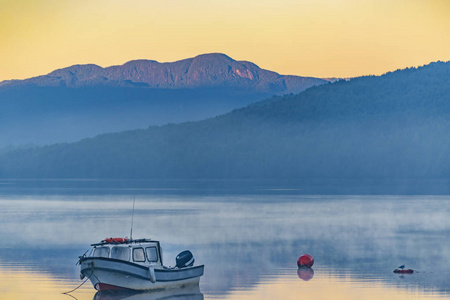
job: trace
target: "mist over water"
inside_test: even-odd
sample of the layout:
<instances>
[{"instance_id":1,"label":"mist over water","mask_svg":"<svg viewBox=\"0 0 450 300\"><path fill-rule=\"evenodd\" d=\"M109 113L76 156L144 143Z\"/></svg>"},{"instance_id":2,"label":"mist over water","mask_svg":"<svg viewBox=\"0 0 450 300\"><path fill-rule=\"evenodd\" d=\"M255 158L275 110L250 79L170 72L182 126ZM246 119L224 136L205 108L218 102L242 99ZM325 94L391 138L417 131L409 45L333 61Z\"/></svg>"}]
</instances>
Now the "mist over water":
<instances>
[{"instance_id":1,"label":"mist over water","mask_svg":"<svg viewBox=\"0 0 450 300\"><path fill-rule=\"evenodd\" d=\"M383 195L328 193L337 187L323 186L321 195L318 185L306 187L298 183L236 182L200 182L196 181L160 182L20 182L8 181L0 185L0 238L5 241L0 247L0 275L2 282L15 274L16 282L27 281L34 289L35 299L46 299L49 290L58 298L61 293L80 284L77 259L91 244L110 236L130 236L133 195L136 199L133 233L134 238L152 238L161 241L165 265L175 265L175 255L188 248L193 252L197 264L205 264L205 274L200 281L200 290L205 299L219 298L230 299L260 299L263 293L270 299L295 299L300 289L313 298L338 299L338 293L358 295L360 299L369 299L369 293L381 296L429 298L448 297L450 293L449 279L450 263L450 195ZM313 255L315 260L313 277L308 282L298 278L296 260L304 252ZM75 295L80 299L93 299L96 290L86 283ZM3 282L0 287L0 295L11 295L17 299L25 290L21 287L7 289ZM400 276L391 272L403 263L417 272L410 276ZM365 188L360 187L346 188L361 193ZM322 295L313 288L321 286Z\"/></svg>"}]
</instances>

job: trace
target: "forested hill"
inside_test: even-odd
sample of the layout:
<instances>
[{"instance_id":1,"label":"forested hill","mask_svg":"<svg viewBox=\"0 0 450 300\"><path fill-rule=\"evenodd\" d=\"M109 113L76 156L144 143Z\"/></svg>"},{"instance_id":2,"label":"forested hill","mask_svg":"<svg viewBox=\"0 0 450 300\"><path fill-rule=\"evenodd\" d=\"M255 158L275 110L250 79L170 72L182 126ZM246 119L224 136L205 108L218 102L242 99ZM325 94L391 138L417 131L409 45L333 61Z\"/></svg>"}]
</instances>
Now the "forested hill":
<instances>
[{"instance_id":1,"label":"forested hill","mask_svg":"<svg viewBox=\"0 0 450 300\"><path fill-rule=\"evenodd\" d=\"M21 150L0 155L0 176L14 178L335 178L416 178L433 177L450 178L450 63L437 62L418 68L405 69L379 76L362 77L311 88L297 95L271 98L221 116L203 121L154 127L146 129L103 135L70 144L59 144L31 150Z\"/></svg>"}]
</instances>

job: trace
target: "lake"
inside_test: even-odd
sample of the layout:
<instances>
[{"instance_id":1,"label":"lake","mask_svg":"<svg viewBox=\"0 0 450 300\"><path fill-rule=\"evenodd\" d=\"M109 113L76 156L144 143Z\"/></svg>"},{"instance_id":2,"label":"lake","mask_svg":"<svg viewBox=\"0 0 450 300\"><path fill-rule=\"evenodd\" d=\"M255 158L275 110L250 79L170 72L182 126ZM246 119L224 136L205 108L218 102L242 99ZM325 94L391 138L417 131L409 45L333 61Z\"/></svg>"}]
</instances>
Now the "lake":
<instances>
[{"instance_id":1,"label":"lake","mask_svg":"<svg viewBox=\"0 0 450 300\"><path fill-rule=\"evenodd\" d=\"M0 181L0 237L3 241L0 245L0 299L242 299L421 299L450 299L450 199L447 181L389 183L383 182L343 182L225 181L92 181L73 180L21 181ZM174 266L176 254L186 249L192 250L197 264L205 264L205 272L198 289L135 295L129 297L110 295L97 295L89 281L69 295L61 294L75 288L82 282L79 278L78 256L89 250L89 245L110 236L119 237L130 236L133 197L135 201L133 238L152 238L161 242L165 264ZM298 270L296 263L299 256L307 252L316 259L312 270ZM393 270L402 264L417 271L411 275L394 275Z\"/></svg>"}]
</instances>

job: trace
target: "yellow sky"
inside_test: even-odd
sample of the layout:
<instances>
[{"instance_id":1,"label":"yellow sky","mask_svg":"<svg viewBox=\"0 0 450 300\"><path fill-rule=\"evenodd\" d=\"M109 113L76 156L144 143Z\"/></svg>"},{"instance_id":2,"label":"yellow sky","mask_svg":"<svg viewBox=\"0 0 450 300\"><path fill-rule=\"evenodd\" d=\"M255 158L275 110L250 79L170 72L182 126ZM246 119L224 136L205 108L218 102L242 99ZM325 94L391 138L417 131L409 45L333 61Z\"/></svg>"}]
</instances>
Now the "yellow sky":
<instances>
[{"instance_id":1,"label":"yellow sky","mask_svg":"<svg viewBox=\"0 0 450 300\"><path fill-rule=\"evenodd\" d=\"M400 68L422 65L437 60L450 61L450 0L225 0L43 0L0 0L0 80L26 78L47 73L55 69L77 64L95 63L103 67L120 64L135 59L153 59L161 62L174 61L204 53L217 52L224 53L235 59L252 61L261 67L285 74L321 77L348 77L371 74L380 74Z\"/></svg>"}]
</instances>

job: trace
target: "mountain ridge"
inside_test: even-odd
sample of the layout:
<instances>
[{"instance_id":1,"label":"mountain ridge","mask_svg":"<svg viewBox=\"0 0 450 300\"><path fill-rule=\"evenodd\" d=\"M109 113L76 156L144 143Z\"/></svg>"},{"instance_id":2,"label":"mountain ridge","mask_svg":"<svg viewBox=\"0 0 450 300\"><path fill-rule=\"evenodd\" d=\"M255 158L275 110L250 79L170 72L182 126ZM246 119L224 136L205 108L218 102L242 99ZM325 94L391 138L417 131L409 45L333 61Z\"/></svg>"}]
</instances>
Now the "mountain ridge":
<instances>
[{"instance_id":1,"label":"mountain ridge","mask_svg":"<svg viewBox=\"0 0 450 300\"><path fill-rule=\"evenodd\" d=\"M290 75L281 75L275 72L259 68L256 64L246 61L237 61L224 54L218 53L210 53L173 62L160 63L154 60L133 60L120 65L103 68L95 64L75 65L55 70L47 74L23 80L16 80L0 82L0 87L7 87L28 85L41 86L85 87L90 86L111 86L130 87L137 86L141 87L173 89L207 87L231 87L246 89L252 89L257 91L275 94L292 93L297 93L302 91L306 88L314 85L327 83L327 81L319 78Z\"/></svg>"}]
</instances>

